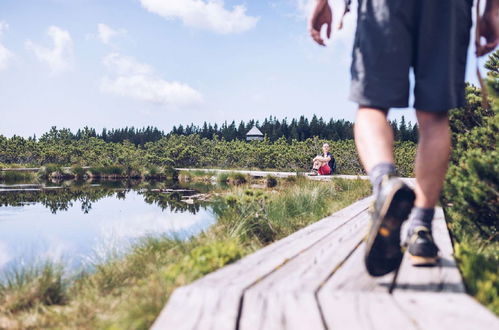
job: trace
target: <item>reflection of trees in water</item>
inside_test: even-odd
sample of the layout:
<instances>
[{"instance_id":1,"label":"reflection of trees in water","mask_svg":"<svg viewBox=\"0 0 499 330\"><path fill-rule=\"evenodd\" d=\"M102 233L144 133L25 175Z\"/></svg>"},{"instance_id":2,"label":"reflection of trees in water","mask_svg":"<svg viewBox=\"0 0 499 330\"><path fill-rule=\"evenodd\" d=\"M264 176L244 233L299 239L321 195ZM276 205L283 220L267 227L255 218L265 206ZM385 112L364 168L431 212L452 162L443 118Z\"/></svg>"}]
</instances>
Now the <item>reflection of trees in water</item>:
<instances>
[{"instance_id":1,"label":"reflection of trees in water","mask_svg":"<svg viewBox=\"0 0 499 330\"><path fill-rule=\"evenodd\" d=\"M188 204L182 201L181 200L183 195L180 192L162 193L147 191L140 192L144 197L145 202L149 204L155 204L159 206L162 210L168 209L172 212L183 212L187 211L191 213L195 214L200 211L201 206L204 210L206 207L206 203L201 204L201 203Z\"/></svg>"},{"instance_id":2,"label":"reflection of trees in water","mask_svg":"<svg viewBox=\"0 0 499 330\"><path fill-rule=\"evenodd\" d=\"M0 192L0 206L20 206L31 203L39 203L46 207L54 214L61 211L66 211L74 205L73 203L77 201L81 202L81 210L85 213L89 213L94 202L107 197L113 197L121 200L125 200L128 193L132 190L129 184L121 185L114 183L104 186L76 185L59 189L32 191L14 191ZM179 192L167 193L153 192L144 190L137 193L143 196L146 203L158 205L163 210L168 209L173 212L189 212L195 214L200 210L201 204L188 204L181 201L182 196Z\"/></svg>"}]
</instances>

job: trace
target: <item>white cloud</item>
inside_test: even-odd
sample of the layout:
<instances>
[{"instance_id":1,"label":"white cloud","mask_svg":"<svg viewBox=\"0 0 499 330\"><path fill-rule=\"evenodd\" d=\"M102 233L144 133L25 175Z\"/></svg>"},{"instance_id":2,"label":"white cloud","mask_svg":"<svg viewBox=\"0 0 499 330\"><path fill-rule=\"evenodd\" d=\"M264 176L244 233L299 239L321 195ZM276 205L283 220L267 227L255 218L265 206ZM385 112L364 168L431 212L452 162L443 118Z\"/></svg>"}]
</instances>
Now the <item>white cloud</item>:
<instances>
[{"instance_id":1,"label":"white cloud","mask_svg":"<svg viewBox=\"0 0 499 330\"><path fill-rule=\"evenodd\" d=\"M297 8L300 15L301 16L307 18L311 15L312 11L313 11L314 5L316 2L316 0L294 0L296 3Z\"/></svg>"},{"instance_id":2,"label":"white cloud","mask_svg":"<svg viewBox=\"0 0 499 330\"><path fill-rule=\"evenodd\" d=\"M118 53L112 53L104 58L103 63L113 75L113 77L104 77L101 83L101 91L108 93L162 105L166 105L176 107L182 107L196 105L201 103L203 99L201 94L191 87L183 83L166 81L157 76L152 67L146 64L137 62L134 58L122 55Z\"/></svg>"},{"instance_id":3,"label":"white cloud","mask_svg":"<svg viewBox=\"0 0 499 330\"><path fill-rule=\"evenodd\" d=\"M127 33L127 31L123 29L116 30L105 24L99 22L98 27L98 31L97 38L103 43L108 45L110 44L112 39L117 36L119 35L123 35Z\"/></svg>"},{"instance_id":4,"label":"white cloud","mask_svg":"<svg viewBox=\"0 0 499 330\"><path fill-rule=\"evenodd\" d=\"M73 43L69 32L56 26L49 26L47 33L53 42L53 47L51 48L40 46L28 39L25 44L27 49L32 51L39 60L48 64L53 72L65 71L71 67L71 60L73 53Z\"/></svg>"},{"instance_id":5,"label":"white cloud","mask_svg":"<svg viewBox=\"0 0 499 330\"><path fill-rule=\"evenodd\" d=\"M0 241L0 269L5 265L12 259L8 252L8 249L7 244L2 241Z\"/></svg>"},{"instance_id":6,"label":"white cloud","mask_svg":"<svg viewBox=\"0 0 499 330\"><path fill-rule=\"evenodd\" d=\"M0 43L0 71L7 68L8 67L8 63L9 61L13 56L12 52L10 51L4 46ZM4 31L8 30L9 26L6 22L0 21L0 39L2 36Z\"/></svg>"},{"instance_id":7,"label":"white cloud","mask_svg":"<svg viewBox=\"0 0 499 330\"><path fill-rule=\"evenodd\" d=\"M254 17L246 15L246 7L243 5L236 5L231 10L225 9L223 0L162 0L140 0L143 7L149 11L169 19L178 18L187 26L205 29L222 34L240 33L251 29L255 27L259 19L258 17Z\"/></svg>"}]
</instances>

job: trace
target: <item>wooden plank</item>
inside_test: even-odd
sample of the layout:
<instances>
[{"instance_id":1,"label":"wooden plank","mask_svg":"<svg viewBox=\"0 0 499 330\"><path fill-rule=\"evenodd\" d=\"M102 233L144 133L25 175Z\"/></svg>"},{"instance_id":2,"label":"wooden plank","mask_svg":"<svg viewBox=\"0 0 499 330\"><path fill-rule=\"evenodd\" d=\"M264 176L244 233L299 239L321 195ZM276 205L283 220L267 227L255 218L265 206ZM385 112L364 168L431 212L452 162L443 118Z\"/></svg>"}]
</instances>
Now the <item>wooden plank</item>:
<instances>
[{"instance_id":1,"label":"wooden plank","mask_svg":"<svg viewBox=\"0 0 499 330\"><path fill-rule=\"evenodd\" d=\"M317 328L324 326L321 317L315 293L318 289L336 268L340 266L361 241L363 237L368 218L367 211L364 211L336 230L321 239L314 245L247 290L244 295L240 329L252 329L257 324L258 328L271 329L284 328L283 325L293 325L293 327L302 328L306 327Z\"/></svg>"},{"instance_id":2,"label":"wooden plank","mask_svg":"<svg viewBox=\"0 0 499 330\"><path fill-rule=\"evenodd\" d=\"M322 319L321 312L313 290L301 291L296 290L288 291L282 291L275 289L266 292L259 290L255 290L250 293L245 293L238 329L244 330L261 329L273 329L277 330L282 329L290 330L313 329L325 329Z\"/></svg>"},{"instance_id":3,"label":"wooden plank","mask_svg":"<svg viewBox=\"0 0 499 330\"><path fill-rule=\"evenodd\" d=\"M364 265L364 261L365 243L362 243L352 254L350 258L332 275L322 287L319 292L319 297L332 292L343 291L350 291L355 292L359 291L368 292L375 292L388 293L393 281L394 273L391 273L381 277L371 277L367 272Z\"/></svg>"},{"instance_id":4,"label":"wooden plank","mask_svg":"<svg viewBox=\"0 0 499 330\"><path fill-rule=\"evenodd\" d=\"M456 293L406 292L396 292L392 295L386 293L370 292L354 292L336 291L324 296L320 300L326 324L329 329L433 329L474 330L499 329L499 321L497 317L484 307L465 294Z\"/></svg>"},{"instance_id":5,"label":"wooden plank","mask_svg":"<svg viewBox=\"0 0 499 330\"><path fill-rule=\"evenodd\" d=\"M236 329L237 320L239 312L239 303L241 296L241 289L233 286L224 288L220 287L196 286L185 286L175 290L167 303L150 329L157 330L171 329L178 330L186 329L229 330Z\"/></svg>"},{"instance_id":6,"label":"wooden plank","mask_svg":"<svg viewBox=\"0 0 499 330\"><path fill-rule=\"evenodd\" d=\"M169 300L167 306L155 323L155 328L170 328L173 324L175 329L196 329L196 321L191 315L193 310L201 310L200 322L208 328L215 323L219 329L229 328L233 326L239 312L240 301L244 290L268 275L313 245L319 240L367 209L370 199L366 198L355 203L337 212L330 216L315 223L236 262L210 274L182 289L185 294L174 293ZM221 321L217 316L220 311L230 316ZM175 320L181 320L178 325Z\"/></svg>"},{"instance_id":7,"label":"wooden plank","mask_svg":"<svg viewBox=\"0 0 499 330\"><path fill-rule=\"evenodd\" d=\"M269 175L276 177L283 177L296 176L297 172L274 171L269 171L247 170L239 170L217 169L207 169L203 168L199 169L195 168L175 168L176 170L181 171L203 171L209 173L238 173L261 177Z\"/></svg>"},{"instance_id":8,"label":"wooden plank","mask_svg":"<svg viewBox=\"0 0 499 330\"><path fill-rule=\"evenodd\" d=\"M414 322L410 318L405 315L400 307L390 294L378 292L346 291L327 291L319 295L319 300L323 313L325 322L328 329L346 329L350 330L365 329L373 330L400 329L409 330L416 329L420 330Z\"/></svg>"},{"instance_id":9,"label":"wooden plank","mask_svg":"<svg viewBox=\"0 0 499 330\"><path fill-rule=\"evenodd\" d=\"M228 173L233 172L255 176L260 177L269 175L282 178L291 176L295 176L299 173L305 177L312 180L323 181L330 181L337 178L344 179L349 179L354 180L358 179L367 180L370 178L365 175L343 175L339 174L319 176L310 176L306 175L306 172L265 171L243 170L212 169L200 168L201 169L193 168L175 168L176 170L181 171L204 171L208 173ZM402 178L402 180L412 186L416 185L415 184L415 178Z\"/></svg>"},{"instance_id":10,"label":"wooden plank","mask_svg":"<svg viewBox=\"0 0 499 330\"><path fill-rule=\"evenodd\" d=\"M464 286L453 256L453 252L451 242L444 218L442 208L437 208L433 226L435 242L440 247L441 251L442 259L439 265L435 267L413 267L410 262L408 255L406 254L403 259L397 280L396 289L401 290L424 291L431 291L435 292L440 291L465 292ZM368 275L365 270L363 261L365 244L362 244L345 263L324 286L322 290L330 291L334 290L353 291L375 291L382 292L389 289L393 281L393 273L380 277L375 278ZM407 226L403 226L402 237L405 237Z\"/></svg>"},{"instance_id":11,"label":"wooden plank","mask_svg":"<svg viewBox=\"0 0 499 330\"><path fill-rule=\"evenodd\" d=\"M434 267L416 267L412 266L408 254L404 256L397 281L396 290L413 291L431 291L435 292L439 291L465 293L465 288L462 279L453 255L453 249L452 244L446 224L442 208L437 207L433 224L433 234L435 242L439 248L441 258L439 264ZM403 238L406 234L406 230L403 231Z\"/></svg>"},{"instance_id":12,"label":"wooden plank","mask_svg":"<svg viewBox=\"0 0 499 330\"><path fill-rule=\"evenodd\" d=\"M484 330L499 329L499 319L491 312L468 295L461 293L449 293L441 292L437 293L421 292L417 293L413 292L395 291L393 297L397 304L412 321L417 324L419 329L466 330Z\"/></svg>"}]
</instances>

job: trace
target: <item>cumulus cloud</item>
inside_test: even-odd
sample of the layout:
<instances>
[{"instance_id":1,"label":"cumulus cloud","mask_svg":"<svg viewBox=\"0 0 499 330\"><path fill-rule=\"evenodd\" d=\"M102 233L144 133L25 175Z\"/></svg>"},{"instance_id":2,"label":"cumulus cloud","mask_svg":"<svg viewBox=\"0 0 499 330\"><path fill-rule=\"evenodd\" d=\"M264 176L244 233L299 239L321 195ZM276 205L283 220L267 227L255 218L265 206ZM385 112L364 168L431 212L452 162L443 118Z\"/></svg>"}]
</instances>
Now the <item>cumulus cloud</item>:
<instances>
[{"instance_id":1,"label":"cumulus cloud","mask_svg":"<svg viewBox=\"0 0 499 330\"><path fill-rule=\"evenodd\" d=\"M10 51L4 46L0 43L0 71L7 68L8 64L8 63L13 56L12 52ZM0 21L0 41L3 34L3 32L7 30L9 26L6 22Z\"/></svg>"},{"instance_id":2,"label":"cumulus cloud","mask_svg":"<svg viewBox=\"0 0 499 330\"><path fill-rule=\"evenodd\" d=\"M103 63L112 74L112 77L107 76L103 78L100 88L103 92L157 104L178 107L182 107L196 105L202 102L202 95L197 91L188 85L178 82L174 82L165 81L156 74L151 66L138 62L134 58L122 55L118 53L112 53L104 58Z\"/></svg>"},{"instance_id":3,"label":"cumulus cloud","mask_svg":"<svg viewBox=\"0 0 499 330\"><path fill-rule=\"evenodd\" d=\"M73 53L73 43L69 32L56 26L50 26L47 32L48 36L53 40L53 47L47 47L41 46L29 40L25 43L27 49L33 52L39 60L49 65L53 72L65 71L71 67L71 60Z\"/></svg>"},{"instance_id":4,"label":"cumulus cloud","mask_svg":"<svg viewBox=\"0 0 499 330\"><path fill-rule=\"evenodd\" d=\"M108 45L110 44L112 39L117 36L120 35L126 34L126 30L122 29L116 30L105 24L99 22L98 27L98 31L97 38L103 43Z\"/></svg>"},{"instance_id":5,"label":"cumulus cloud","mask_svg":"<svg viewBox=\"0 0 499 330\"><path fill-rule=\"evenodd\" d=\"M169 0L165 1L161 0L140 0L143 7L147 10L169 19L179 18L186 26L205 29L221 34L242 33L255 27L259 18L246 15L246 7L243 5L236 5L230 10L225 8L223 0Z\"/></svg>"}]
</instances>

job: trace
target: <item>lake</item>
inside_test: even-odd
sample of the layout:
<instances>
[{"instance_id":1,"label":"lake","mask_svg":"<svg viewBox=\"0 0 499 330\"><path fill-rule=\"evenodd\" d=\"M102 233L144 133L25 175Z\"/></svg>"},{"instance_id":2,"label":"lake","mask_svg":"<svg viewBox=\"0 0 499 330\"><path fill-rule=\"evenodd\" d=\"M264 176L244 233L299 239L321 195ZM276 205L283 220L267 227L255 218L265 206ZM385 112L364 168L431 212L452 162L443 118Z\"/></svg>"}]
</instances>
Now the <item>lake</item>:
<instances>
[{"instance_id":1,"label":"lake","mask_svg":"<svg viewBox=\"0 0 499 330\"><path fill-rule=\"evenodd\" d=\"M42 184L27 185L23 184L0 184L0 273L11 268L27 266L47 260L62 261L67 268L73 270L86 269L113 255L121 255L126 252L130 245L147 236L166 235L180 239L185 239L193 235L197 235L214 223L215 219L208 202L198 202L193 197L199 196L199 188L195 190L188 187L180 187L173 183L163 183L152 185L142 183L118 182L104 182L51 184L47 182Z\"/></svg>"}]
</instances>

